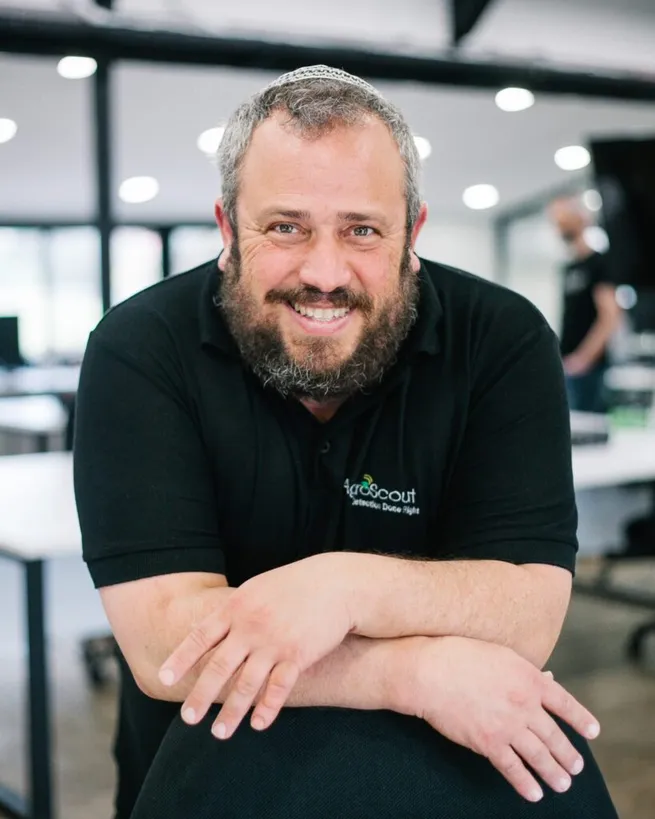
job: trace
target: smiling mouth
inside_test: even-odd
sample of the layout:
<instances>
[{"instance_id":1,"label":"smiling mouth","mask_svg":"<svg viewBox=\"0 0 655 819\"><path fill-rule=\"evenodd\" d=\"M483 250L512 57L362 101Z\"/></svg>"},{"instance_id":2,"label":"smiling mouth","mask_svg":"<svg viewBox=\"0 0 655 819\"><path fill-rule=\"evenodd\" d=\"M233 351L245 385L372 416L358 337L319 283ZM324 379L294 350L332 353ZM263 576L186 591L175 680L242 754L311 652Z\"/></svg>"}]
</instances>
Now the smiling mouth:
<instances>
[{"instance_id":1,"label":"smiling mouth","mask_svg":"<svg viewBox=\"0 0 655 819\"><path fill-rule=\"evenodd\" d=\"M350 313L350 308L328 308L310 307L296 303L289 303L293 310L297 313L307 318L317 321L326 323L342 319Z\"/></svg>"}]
</instances>

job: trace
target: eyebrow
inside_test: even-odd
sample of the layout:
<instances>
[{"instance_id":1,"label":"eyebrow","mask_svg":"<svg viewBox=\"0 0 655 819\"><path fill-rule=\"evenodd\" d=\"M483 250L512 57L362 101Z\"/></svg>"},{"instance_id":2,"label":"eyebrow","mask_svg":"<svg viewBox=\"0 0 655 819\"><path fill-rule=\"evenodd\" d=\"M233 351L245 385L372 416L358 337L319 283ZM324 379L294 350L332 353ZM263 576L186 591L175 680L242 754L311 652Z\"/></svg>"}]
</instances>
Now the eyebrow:
<instances>
[{"instance_id":1,"label":"eyebrow","mask_svg":"<svg viewBox=\"0 0 655 819\"><path fill-rule=\"evenodd\" d=\"M377 222L382 224L386 224L386 219L381 215L369 213L350 211L337 212L338 219L342 222ZM275 216L296 220L307 221L311 221L311 212L304 210L292 210L271 208L263 214L266 219Z\"/></svg>"},{"instance_id":2,"label":"eyebrow","mask_svg":"<svg viewBox=\"0 0 655 819\"><path fill-rule=\"evenodd\" d=\"M340 212L337 214L340 221L351 222L372 222L370 221L385 223L386 221L383 216L374 213L354 212Z\"/></svg>"}]
</instances>

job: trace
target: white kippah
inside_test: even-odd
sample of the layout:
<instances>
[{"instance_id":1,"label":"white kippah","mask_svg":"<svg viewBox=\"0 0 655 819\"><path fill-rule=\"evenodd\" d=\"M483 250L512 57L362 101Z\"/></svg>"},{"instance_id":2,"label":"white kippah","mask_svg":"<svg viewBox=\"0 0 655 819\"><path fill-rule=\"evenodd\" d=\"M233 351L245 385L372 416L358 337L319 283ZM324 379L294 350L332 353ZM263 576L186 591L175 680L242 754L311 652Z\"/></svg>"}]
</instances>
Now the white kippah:
<instances>
[{"instance_id":1,"label":"white kippah","mask_svg":"<svg viewBox=\"0 0 655 819\"><path fill-rule=\"evenodd\" d=\"M301 81L317 79L327 79L353 85L381 97L380 92L367 82L356 76L339 69L325 65L315 65L302 67L291 72L283 74L263 89L266 91L270 89Z\"/></svg>"}]
</instances>

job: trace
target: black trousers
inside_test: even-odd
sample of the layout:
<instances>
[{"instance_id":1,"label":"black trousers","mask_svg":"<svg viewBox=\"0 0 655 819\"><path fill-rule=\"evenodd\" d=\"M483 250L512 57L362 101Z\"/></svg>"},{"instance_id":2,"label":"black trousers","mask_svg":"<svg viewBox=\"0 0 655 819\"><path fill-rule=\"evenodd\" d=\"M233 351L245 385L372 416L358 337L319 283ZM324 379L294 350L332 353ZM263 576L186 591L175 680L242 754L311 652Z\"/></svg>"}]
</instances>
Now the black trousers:
<instances>
[{"instance_id":1,"label":"black trousers","mask_svg":"<svg viewBox=\"0 0 655 819\"><path fill-rule=\"evenodd\" d=\"M188 727L177 717L165 737L141 791L131 819L301 819L566 819L618 819L600 772L585 741L568 728L567 733L584 757L585 767L567 794L556 794L544 786L545 796L541 803L530 804L517 794L487 760L445 739L424 722L390 712L319 708L285 709L269 731L258 734L245 722L228 742L215 740L208 731L217 709L200 726Z\"/></svg>"}]
</instances>

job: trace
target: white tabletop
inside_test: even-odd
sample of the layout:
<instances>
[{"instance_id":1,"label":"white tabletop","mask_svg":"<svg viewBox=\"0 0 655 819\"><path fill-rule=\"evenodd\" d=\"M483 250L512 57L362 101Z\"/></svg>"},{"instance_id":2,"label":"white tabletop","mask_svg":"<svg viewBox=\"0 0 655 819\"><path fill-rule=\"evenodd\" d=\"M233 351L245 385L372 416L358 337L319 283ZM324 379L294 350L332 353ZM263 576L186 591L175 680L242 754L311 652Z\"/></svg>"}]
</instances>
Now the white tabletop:
<instances>
[{"instance_id":1,"label":"white tabletop","mask_svg":"<svg viewBox=\"0 0 655 819\"><path fill-rule=\"evenodd\" d=\"M0 552L8 553L24 560L42 559L81 554L81 538L74 499L72 458L71 452L0 456Z\"/></svg>"},{"instance_id":2,"label":"white tabletop","mask_svg":"<svg viewBox=\"0 0 655 819\"><path fill-rule=\"evenodd\" d=\"M25 560L81 554L81 538L74 499L72 473L72 457L69 452L0 456L0 550ZM610 443L606 445L587 445L573 448L573 467L575 486L578 490L655 480L655 430L622 430L613 432Z\"/></svg>"},{"instance_id":3,"label":"white tabletop","mask_svg":"<svg viewBox=\"0 0 655 819\"><path fill-rule=\"evenodd\" d=\"M23 397L0 397L0 432L23 433L33 435L50 435L60 433L65 429L67 422L67 413L59 400L51 395L36 395Z\"/></svg>"},{"instance_id":4,"label":"white tabletop","mask_svg":"<svg viewBox=\"0 0 655 819\"><path fill-rule=\"evenodd\" d=\"M618 485L646 481L655 481L655 429L639 429L612 430L608 444L579 446L573 448L573 469L575 488L579 490Z\"/></svg>"},{"instance_id":5,"label":"white tabletop","mask_svg":"<svg viewBox=\"0 0 655 819\"><path fill-rule=\"evenodd\" d=\"M72 365L44 367L39 366L23 367L12 370L0 370L0 396L58 395L75 394L78 387L80 367Z\"/></svg>"}]
</instances>

